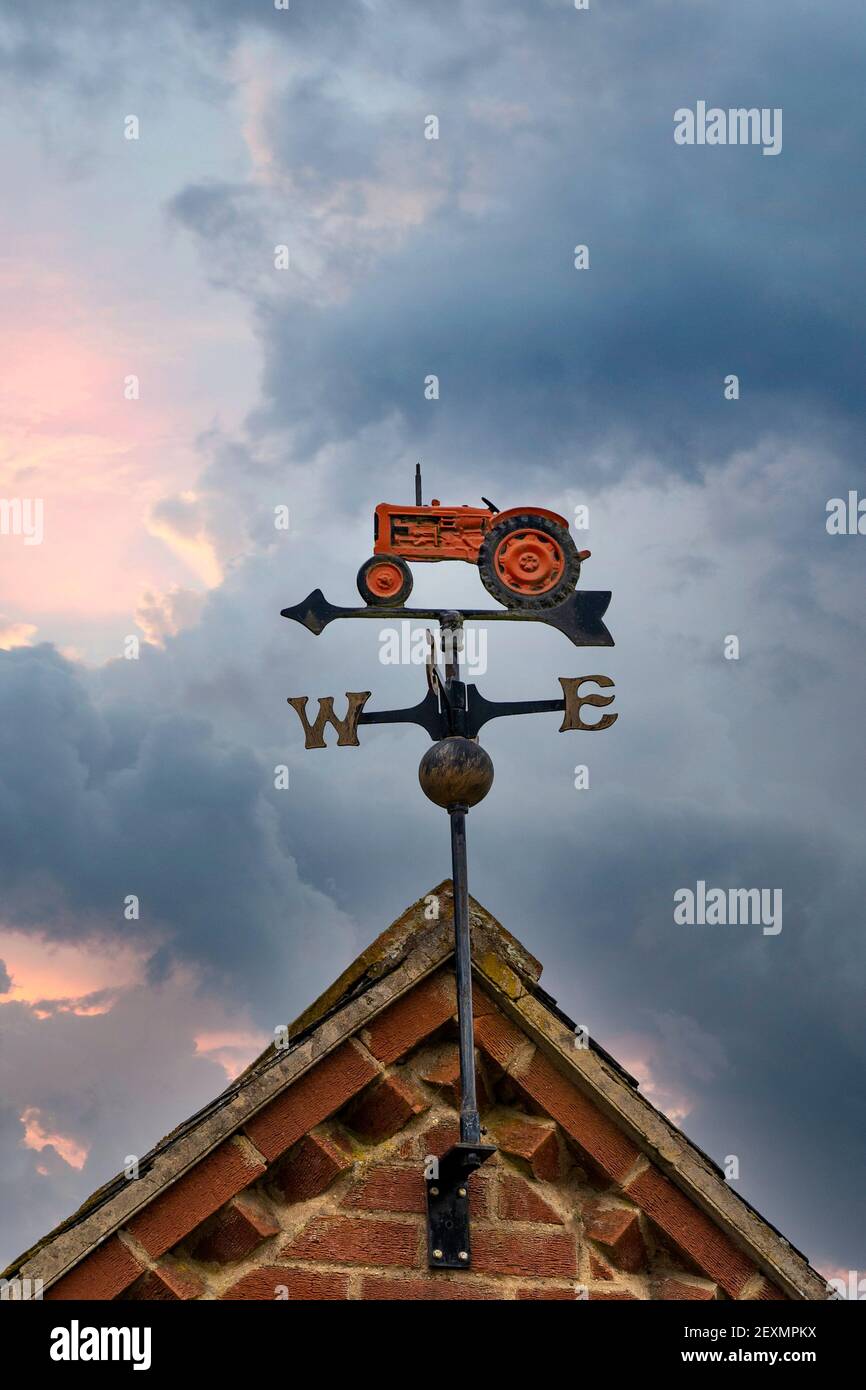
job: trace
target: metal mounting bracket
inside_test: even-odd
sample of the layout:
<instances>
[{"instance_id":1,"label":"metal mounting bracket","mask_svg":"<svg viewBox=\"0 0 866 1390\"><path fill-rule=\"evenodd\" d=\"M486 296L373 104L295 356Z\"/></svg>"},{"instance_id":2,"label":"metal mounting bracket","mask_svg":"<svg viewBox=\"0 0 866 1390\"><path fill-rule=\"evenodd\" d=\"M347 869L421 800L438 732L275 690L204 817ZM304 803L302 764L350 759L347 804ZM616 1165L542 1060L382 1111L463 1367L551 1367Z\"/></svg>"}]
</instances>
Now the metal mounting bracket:
<instances>
[{"instance_id":1,"label":"metal mounting bracket","mask_svg":"<svg viewBox=\"0 0 866 1390\"><path fill-rule=\"evenodd\" d=\"M427 1201L428 1260L430 1268L467 1269L471 1263L468 1181L472 1173L496 1152L495 1145L458 1142L438 1162L437 1177L426 1177Z\"/></svg>"}]
</instances>

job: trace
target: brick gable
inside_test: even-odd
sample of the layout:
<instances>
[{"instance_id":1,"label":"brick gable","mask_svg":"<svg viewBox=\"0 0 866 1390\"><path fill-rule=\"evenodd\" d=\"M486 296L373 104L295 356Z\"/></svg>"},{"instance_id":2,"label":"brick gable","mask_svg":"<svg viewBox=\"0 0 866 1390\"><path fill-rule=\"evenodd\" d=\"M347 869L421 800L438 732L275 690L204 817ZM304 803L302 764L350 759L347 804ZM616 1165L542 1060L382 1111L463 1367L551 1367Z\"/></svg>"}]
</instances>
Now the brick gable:
<instances>
[{"instance_id":1,"label":"brick gable","mask_svg":"<svg viewBox=\"0 0 866 1390\"><path fill-rule=\"evenodd\" d=\"M607 1054L578 1055L569 1023L533 988L541 967L485 915L476 939L475 1027L482 1120L498 1153L469 1180L472 1262L466 1271L430 1270L427 1263L424 1159L442 1155L458 1138L459 1080L454 982L446 923L413 937L403 920L388 932L390 973L364 990L350 977L348 1000L330 995L305 1015L306 1031L285 1063L271 1052L246 1073L223 1107L205 1121L220 1142L184 1163L189 1145L198 1143L198 1124L165 1142L165 1170L177 1152L176 1176L159 1182L133 1207L128 1183L82 1224L99 1221L100 1239L73 1249L73 1263L45 1289L47 1299L230 1300L693 1300L819 1297L820 1278L717 1178L708 1162L645 1100ZM57 1249L76 1238L75 1222L57 1234ZM281 1065L296 1072L275 1086L269 1078ZM770 1276L786 1260L794 1275ZM246 1097L251 1087L262 1099L250 1109ZM362 958L370 975L373 947Z\"/></svg>"},{"instance_id":2,"label":"brick gable","mask_svg":"<svg viewBox=\"0 0 866 1390\"><path fill-rule=\"evenodd\" d=\"M473 1264L467 1273L427 1269L423 1157L444 1151L457 1136L456 1039L451 981L444 972L388 1010L364 1036L377 1045L378 1058L360 1042L321 1061L244 1130L166 1191L120 1232L112 1261L97 1249L68 1277L78 1297L269 1299L485 1299L566 1298L701 1299L738 1296L759 1270L649 1164L634 1177L639 1151L532 1046L504 1055L502 1040L512 1026L486 996L479 1000L478 1061L487 1101L483 1123L500 1152L470 1182ZM515 1065L506 1093L522 1097L503 1102L504 1061ZM46 1296L71 1296L63 1279ZM299 1114L316 1122L299 1136Z\"/></svg>"}]
</instances>

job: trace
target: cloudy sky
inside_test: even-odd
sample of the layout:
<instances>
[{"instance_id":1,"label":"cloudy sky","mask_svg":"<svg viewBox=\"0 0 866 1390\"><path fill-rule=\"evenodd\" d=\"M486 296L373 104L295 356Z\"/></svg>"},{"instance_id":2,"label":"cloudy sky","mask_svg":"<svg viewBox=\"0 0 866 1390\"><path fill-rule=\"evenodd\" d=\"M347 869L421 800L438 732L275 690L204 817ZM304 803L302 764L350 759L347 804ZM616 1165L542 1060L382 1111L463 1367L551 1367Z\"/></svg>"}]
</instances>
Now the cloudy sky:
<instances>
[{"instance_id":1,"label":"cloudy sky","mask_svg":"<svg viewBox=\"0 0 866 1390\"><path fill-rule=\"evenodd\" d=\"M863 780L865 536L828 534L827 501L866 488L863 466L864 26L856 1L589 0L442 0L435 6L374 0L194 0L121 6L106 0L0 4L0 497L44 505L40 545L6 522L0 543L0 1265L216 1092L390 921L449 871L447 823L417 789L420 729L363 731L361 748L307 753L285 697L370 689L379 707L421 698L420 669L382 665L377 624L335 625L317 640L278 614L319 585L334 603L353 603L355 570L371 552L374 504L411 501L414 461L423 459L426 498L590 510L583 585L612 590L613 651L580 652L550 629L491 624L482 687L490 698L557 696L556 678L602 671L616 680L618 723L603 735L559 734L553 715L487 726L496 786L469 823L472 890L544 963L547 990L640 1078L645 1092L719 1162L739 1158L738 1189L828 1274L866 1269ZM783 149L675 144L673 111L699 103L782 109ZM697 885L783 890L783 930L675 923L674 893ZM415 599L474 607L487 601L475 570L453 564L415 569ZM574 269L574 246L589 247L589 269Z\"/></svg>"}]
</instances>

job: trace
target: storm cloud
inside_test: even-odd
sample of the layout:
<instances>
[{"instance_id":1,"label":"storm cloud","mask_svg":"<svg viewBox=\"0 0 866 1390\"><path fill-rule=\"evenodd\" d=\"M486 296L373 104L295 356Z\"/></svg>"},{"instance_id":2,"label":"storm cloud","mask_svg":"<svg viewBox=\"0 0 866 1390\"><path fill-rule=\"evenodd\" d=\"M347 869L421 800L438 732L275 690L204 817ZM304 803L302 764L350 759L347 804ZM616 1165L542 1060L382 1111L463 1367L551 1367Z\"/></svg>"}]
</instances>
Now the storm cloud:
<instances>
[{"instance_id":1,"label":"storm cloud","mask_svg":"<svg viewBox=\"0 0 866 1390\"><path fill-rule=\"evenodd\" d=\"M423 458L426 498L590 509L584 586L611 590L612 651L578 652L550 630L491 623L482 689L490 698L556 696L558 676L603 672L615 679L618 722L603 734L558 734L554 717L491 723L483 736L497 768L493 792L469 820L472 892L546 964L543 982L715 1159L739 1158L739 1189L822 1267L864 1269L854 1155L864 1144L863 580L866 540L826 533L826 502L862 484L862 184L862 45L853 4L698 7L664 1L575 11L566 4L328 5L181 4L128 14L78 0L59 33L48 6L6 17L5 70L36 129L41 104L68 103L79 178L101 189L113 175L87 145L121 111L117 82L136 65L136 102L175 103L178 172L166 138L153 186L142 172L141 219L206 305L221 297L239 304L261 360L257 389L240 429L216 418L226 378L215 376L195 440L197 485L161 489L150 510L151 533L205 547L218 583L141 596L139 658L92 661L67 651L62 623L43 644L0 653L0 863L3 927L52 948L135 952L141 968L90 1015L42 998L0 1002L5 1088L1 1125L5 1254L10 1257L221 1086L225 1075L195 1037L267 1035L302 1009L404 906L448 874L447 825L416 788L420 730L362 730L362 748L307 753L286 696L372 689L371 708L416 702L424 684L419 668L382 665L378 624L334 624L317 640L278 615L317 586L335 603L353 602L355 571L372 549L372 505L410 498L415 459ZM672 113L705 97L711 104L784 108L784 150L773 160L748 147L677 147ZM784 927L677 925L673 894L697 884L783 890ZM416 569L417 601L484 606L478 575L462 565ZM91 53L115 45L117 69L96 77ZM589 246L589 270L574 269L575 245ZM274 530L275 507L289 507L289 532ZM727 374L739 375L740 399L724 398ZM439 376L439 400L424 399L427 375ZM439 117L439 140L423 139L428 115ZM290 249L289 271L274 268L279 245ZM68 1157L39 1134L66 1136ZM172 299L154 271L153 300Z\"/></svg>"}]
</instances>

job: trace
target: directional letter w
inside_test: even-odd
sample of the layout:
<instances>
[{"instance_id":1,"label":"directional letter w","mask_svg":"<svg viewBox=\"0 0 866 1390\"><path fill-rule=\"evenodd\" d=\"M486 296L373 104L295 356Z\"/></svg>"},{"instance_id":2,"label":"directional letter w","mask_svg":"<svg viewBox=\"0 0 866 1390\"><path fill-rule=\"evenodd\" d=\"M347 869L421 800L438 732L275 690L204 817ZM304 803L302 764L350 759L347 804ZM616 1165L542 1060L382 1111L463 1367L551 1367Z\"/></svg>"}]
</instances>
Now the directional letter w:
<instances>
[{"instance_id":1,"label":"directional letter w","mask_svg":"<svg viewBox=\"0 0 866 1390\"><path fill-rule=\"evenodd\" d=\"M366 702L370 697L371 692L346 692L348 706L345 718L341 720L335 716L333 706L333 697L319 697L319 708L315 723L311 725L307 717L306 708L309 697L289 697L288 702L297 712L305 732L305 749L326 747L324 732L326 725L330 723L338 733L337 746L358 746L357 727L359 718Z\"/></svg>"}]
</instances>

